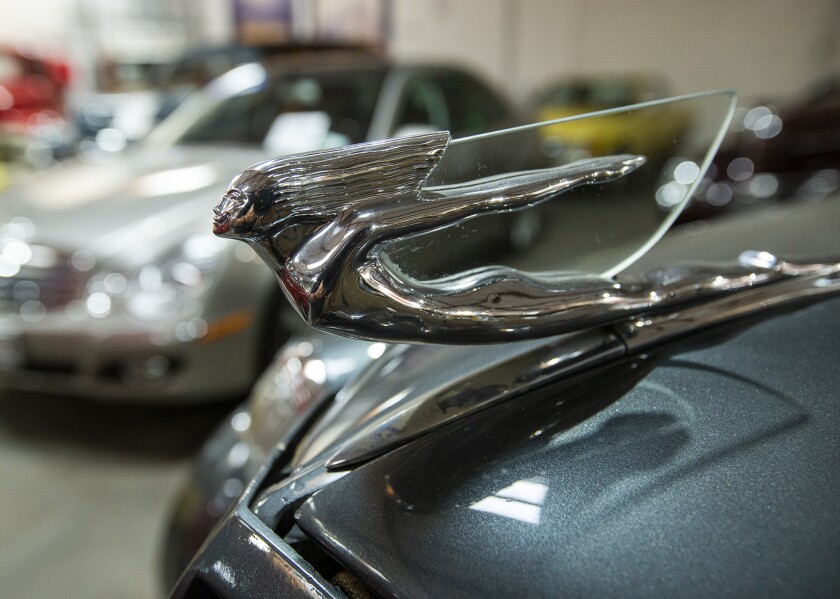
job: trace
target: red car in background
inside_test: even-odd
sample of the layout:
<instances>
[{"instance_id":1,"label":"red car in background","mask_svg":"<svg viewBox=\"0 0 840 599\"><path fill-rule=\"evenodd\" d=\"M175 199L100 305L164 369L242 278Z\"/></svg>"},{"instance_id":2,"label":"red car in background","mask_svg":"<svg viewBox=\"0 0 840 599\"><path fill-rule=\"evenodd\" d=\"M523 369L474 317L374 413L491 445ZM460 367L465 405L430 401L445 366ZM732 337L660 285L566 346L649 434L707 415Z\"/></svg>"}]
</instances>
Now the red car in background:
<instances>
[{"instance_id":1,"label":"red car in background","mask_svg":"<svg viewBox=\"0 0 840 599\"><path fill-rule=\"evenodd\" d=\"M65 93L69 79L69 68L64 62L38 58L7 47L0 47L0 161L21 161L37 164L50 161L56 150L62 145L67 127L64 115Z\"/></svg>"}]
</instances>

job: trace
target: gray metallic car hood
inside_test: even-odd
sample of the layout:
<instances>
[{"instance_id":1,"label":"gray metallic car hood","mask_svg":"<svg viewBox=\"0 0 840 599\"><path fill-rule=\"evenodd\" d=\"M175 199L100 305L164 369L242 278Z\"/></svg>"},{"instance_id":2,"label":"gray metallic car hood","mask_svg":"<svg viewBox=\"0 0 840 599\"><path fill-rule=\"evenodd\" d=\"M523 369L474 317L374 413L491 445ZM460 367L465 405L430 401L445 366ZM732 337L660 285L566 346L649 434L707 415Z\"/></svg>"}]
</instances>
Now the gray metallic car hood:
<instances>
[{"instance_id":1,"label":"gray metallic car hood","mask_svg":"<svg viewBox=\"0 0 840 599\"><path fill-rule=\"evenodd\" d=\"M706 344L663 350L529 393L380 457L315 493L297 513L297 523L381 596L432 597L521 596L835 596L840 581L836 567L840 521L836 493L840 484L836 368L840 330L836 316L840 301L836 299L765 321L747 330L719 332Z\"/></svg>"},{"instance_id":2,"label":"gray metallic car hood","mask_svg":"<svg viewBox=\"0 0 840 599\"><path fill-rule=\"evenodd\" d=\"M34 241L68 251L82 248L92 251L98 258L127 263L141 263L191 232L209 232L213 206L233 176L247 166L266 157L259 149L220 145L204 146L137 147L126 152L96 160L78 158L45 171L28 183L6 193L0 203L0 224L16 217L25 217L35 224Z\"/></svg>"},{"instance_id":3,"label":"gray metallic car hood","mask_svg":"<svg viewBox=\"0 0 840 599\"><path fill-rule=\"evenodd\" d=\"M837 435L836 356L840 353L836 299L796 310L793 301L815 301L819 293L836 293L838 276L819 278L804 294L773 284L757 287L748 312L730 312L725 300L698 303L724 320L699 320L718 332L683 335L679 346L662 342L638 347L619 322L595 345L612 351L616 335L639 351L611 352L596 368L563 369L534 383L532 367L556 368L568 362L534 354L517 368L498 368L503 362L492 347L465 360L464 348L391 348L339 392L332 407L299 443L300 455L290 465L286 454L270 459L185 573L174 596L209 585L220 597L264 597L288 595L287 589L304 589L312 596L342 596L324 577L339 565L380 596L837 595ZM786 255L835 254L840 202L781 210L767 218L749 215L707 227L692 227L649 255L654 262L681 259L681 249L720 258L753 246ZM367 439L380 443L413 414L446 416L398 438L399 442L365 446L351 461L335 462L333 448ZM512 395L496 384L505 373L518 372L526 385ZM650 314L652 329L676 323L691 312ZM456 397L445 384L476 373L472 391ZM300 557L316 544L337 562L325 565L315 553ZM556 337L568 360L587 356ZM512 366L529 344L508 345ZM429 354L430 359L411 364L412 358ZM432 383L428 396L417 386Z\"/></svg>"}]
</instances>

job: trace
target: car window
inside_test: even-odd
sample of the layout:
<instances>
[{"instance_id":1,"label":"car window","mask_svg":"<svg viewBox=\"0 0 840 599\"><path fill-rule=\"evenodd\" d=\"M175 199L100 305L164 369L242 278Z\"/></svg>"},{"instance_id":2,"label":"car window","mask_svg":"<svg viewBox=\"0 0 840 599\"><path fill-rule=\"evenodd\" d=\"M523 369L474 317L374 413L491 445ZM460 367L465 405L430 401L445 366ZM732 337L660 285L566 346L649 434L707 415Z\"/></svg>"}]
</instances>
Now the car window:
<instances>
[{"instance_id":1,"label":"car window","mask_svg":"<svg viewBox=\"0 0 840 599\"><path fill-rule=\"evenodd\" d=\"M201 113L178 139L179 143L231 142L261 145L279 117L303 113L325 115L329 131L347 143L364 142L383 76L381 70L360 70L342 72L290 75L272 79L258 88L223 100Z\"/></svg>"},{"instance_id":2,"label":"car window","mask_svg":"<svg viewBox=\"0 0 840 599\"><path fill-rule=\"evenodd\" d=\"M429 73L414 76L407 82L401 105L396 117L394 131L396 135L415 127L427 127L433 130L448 130L456 137L480 133L512 123L512 114L498 98L497 94L475 78L462 73Z\"/></svg>"},{"instance_id":3,"label":"car window","mask_svg":"<svg viewBox=\"0 0 840 599\"><path fill-rule=\"evenodd\" d=\"M438 83L449 110L451 130L456 137L481 133L511 122L512 116L510 112L502 103L496 94L480 81L468 75L454 73L440 78Z\"/></svg>"},{"instance_id":4,"label":"car window","mask_svg":"<svg viewBox=\"0 0 840 599\"><path fill-rule=\"evenodd\" d=\"M402 101L396 116L394 131L398 136L400 132L413 127L428 127L435 130L450 130L449 112L446 100L437 81L430 77L423 75L415 75L409 79L405 86Z\"/></svg>"}]
</instances>

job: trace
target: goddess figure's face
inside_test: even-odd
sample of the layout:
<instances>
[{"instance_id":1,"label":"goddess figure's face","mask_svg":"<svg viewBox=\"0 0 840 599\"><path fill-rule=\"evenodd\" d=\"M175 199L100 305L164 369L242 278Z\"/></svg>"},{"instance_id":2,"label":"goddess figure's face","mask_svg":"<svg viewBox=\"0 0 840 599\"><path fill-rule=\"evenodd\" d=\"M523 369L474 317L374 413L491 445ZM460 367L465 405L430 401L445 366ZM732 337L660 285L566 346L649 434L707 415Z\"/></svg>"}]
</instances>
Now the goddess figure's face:
<instances>
[{"instance_id":1,"label":"goddess figure's face","mask_svg":"<svg viewBox=\"0 0 840 599\"><path fill-rule=\"evenodd\" d=\"M256 219L253 210L253 203L247 194L236 188L232 187L227 191L214 210L213 233L223 237L236 237L236 233L244 231L251 227Z\"/></svg>"}]
</instances>

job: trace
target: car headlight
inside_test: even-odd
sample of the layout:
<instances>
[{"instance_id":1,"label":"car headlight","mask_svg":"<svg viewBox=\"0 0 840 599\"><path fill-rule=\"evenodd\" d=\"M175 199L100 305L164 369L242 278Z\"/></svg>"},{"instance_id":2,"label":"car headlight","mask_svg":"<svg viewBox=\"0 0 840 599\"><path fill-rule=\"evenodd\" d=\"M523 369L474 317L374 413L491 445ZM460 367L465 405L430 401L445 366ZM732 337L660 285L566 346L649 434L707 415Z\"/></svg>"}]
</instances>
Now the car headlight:
<instances>
[{"instance_id":1,"label":"car headlight","mask_svg":"<svg viewBox=\"0 0 840 599\"><path fill-rule=\"evenodd\" d=\"M85 306L87 313L94 317L106 317L118 303L128 314L140 320L157 321L178 317L186 323L201 317L202 307L198 300L211 288L216 278L225 242L213 236L200 234L191 237L153 263L146 264L130 275L126 275L116 272L101 272L90 279ZM201 336L200 331L194 331L189 337Z\"/></svg>"}]
</instances>

